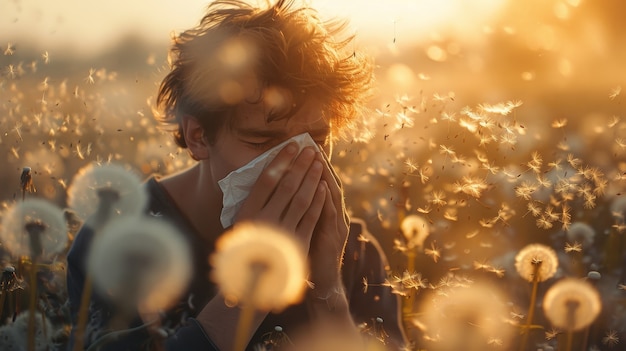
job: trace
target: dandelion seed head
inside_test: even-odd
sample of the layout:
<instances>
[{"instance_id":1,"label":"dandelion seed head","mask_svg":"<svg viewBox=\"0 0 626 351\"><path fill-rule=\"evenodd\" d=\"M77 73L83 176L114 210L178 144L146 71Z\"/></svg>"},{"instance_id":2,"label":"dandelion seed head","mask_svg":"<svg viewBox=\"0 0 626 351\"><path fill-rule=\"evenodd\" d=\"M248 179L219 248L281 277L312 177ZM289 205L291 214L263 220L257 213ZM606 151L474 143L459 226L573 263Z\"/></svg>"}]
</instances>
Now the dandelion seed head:
<instances>
[{"instance_id":1,"label":"dandelion seed head","mask_svg":"<svg viewBox=\"0 0 626 351\"><path fill-rule=\"evenodd\" d=\"M96 212L102 204L102 200L109 200L112 214L125 216L140 214L145 208L148 200L146 191L137 175L120 165L110 163L99 165L92 163L78 171L74 177L67 191L67 199L68 205L81 219L86 220Z\"/></svg>"},{"instance_id":2,"label":"dandelion seed head","mask_svg":"<svg viewBox=\"0 0 626 351\"><path fill-rule=\"evenodd\" d=\"M558 258L556 252L551 248L542 244L529 244L519 251L515 258L515 267L518 273L521 277L530 282L531 282L535 279L539 282L544 281L554 276L558 267ZM535 278L535 269L538 275Z\"/></svg>"},{"instance_id":3,"label":"dandelion seed head","mask_svg":"<svg viewBox=\"0 0 626 351\"><path fill-rule=\"evenodd\" d=\"M401 230L406 240L408 249L411 249L415 247L422 248L425 240L429 236L430 232L430 227L428 221L424 217L417 215L412 214L405 217L401 224Z\"/></svg>"},{"instance_id":4,"label":"dandelion seed head","mask_svg":"<svg viewBox=\"0 0 626 351\"><path fill-rule=\"evenodd\" d=\"M93 277L94 287L102 294L109 297L119 307L128 311L138 311L144 319L148 320L160 311L171 307L185 291L192 276L192 266L190 248L180 232L173 225L156 217L128 216L112 221L95 237L87 264L88 273Z\"/></svg>"},{"instance_id":5,"label":"dandelion seed head","mask_svg":"<svg viewBox=\"0 0 626 351\"><path fill-rule=\"evenodd\" d=\"M60 252L66 247L68 236L67 224L62 210L57 206L46 200L35 198L31 198L15 204L5 212L2 218L2 224L0 228L0 241L7 250L15 257L27 256L33 258L33 255L41 256L38 258L47 259ZM31 235L36 235L37 246L36 250L41 252L32 252L33 244ZM33 233L29 228L35 228L37 232Z\"/></svg>"},{"instance_id":6,"label":"dandelion seed head","mask_svg":"<svg viewBox=\"0 0 626 351\"><path fill-rule=\"evenodd\" d=\"M425 300L421 307L425 335L438 341L432 344L433 350L482 350L489 340L498 339L503 345L507 345L510 341L513 329L507 327L502 323L508 318L508 310L503 293L494 285L482 283L476 283L468 285L460 285L448 291L445 296L440 296L430 300Z\"/></svg>"},{"instance_id":7,"label":"dandelion seed head","mask_svg":"<svg viewBox=\"0 0 626 351\"><path fill-rule=\"evenodd\" d=\"M28 329L29 311L24 311L18 315L13 323L6 324L0 327L0 348L4 351L24 351L28 338ZM53 325L47 317L42 317L41 313L35 311L35 351L41 351L48 350L52 342L52 335Z\"/></svg>"},{"instance_id":8,"label":"dandelion seed head","mask_svg":"<svg viewBox=\"0 0 626 351\"><path fill-rule=\"evenodd\" d=\"M594 228L588 224L583 222L576 222L571 224L569 228L566 232L566 238L570 241L581 243L583 247L592 247L596 234Z\"/></svg>"},{"instance_id":9,"label":"dandelion seed head","mask_svg":"<svg viewBox=\"0 0 626 351\"><path fill-rule=\"evenodd\" d=\"M303 295L306 284L306 278L307 270L305 256L299 243L290 235L277 227L258 222L237 223L233 229L222 235L216 244L216 252L211 256L210 261L213 267L212 278L219 286L224 295L236 301L250 303L259 310L274 311L279 311L291 304L299 302ZM259 266L265 267L259 276L251 296L248 291L249 286L256 273L254 269Z\"/></svg>"},{"instance_id":10,"label":"dandelion seed head","mask_svg":"<svg viewBox=\"0 0 626 351\"><path fill-rule=\"evenodd\" d=\"M585 281L573 278L564 278L553 285L549 288L544 297L543 304L543 309L546 316L554 327L567 331L577 331L582 329L591 324L597 317L601 311L602 305L599 293L591 284Z\"/></svg>"}]
</instances>

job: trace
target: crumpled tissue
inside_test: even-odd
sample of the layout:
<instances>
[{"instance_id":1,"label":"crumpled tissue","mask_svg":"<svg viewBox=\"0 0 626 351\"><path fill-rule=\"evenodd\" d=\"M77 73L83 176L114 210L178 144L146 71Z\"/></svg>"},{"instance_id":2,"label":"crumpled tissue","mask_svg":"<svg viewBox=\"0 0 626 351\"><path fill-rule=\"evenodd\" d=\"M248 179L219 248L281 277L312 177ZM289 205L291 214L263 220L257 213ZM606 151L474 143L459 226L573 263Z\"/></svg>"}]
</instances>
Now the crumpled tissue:
<instances>
[{"instance_id":1,"label":"crumpled tissue","mask_svg":"<svg viewBox=\"0 0 626 351\"><path fill-rule=\"evenodd\" d=\"M220 218L221 223L224 228L228 228L233 224L234 218L244 201L248 196L251 189L263 170L275 157L279 151L291 142L296 142L299 148L298 153L307 146L311 146L320 151L317 145L308 133L304 133L293 137L270 149L257 157L242 167L231 172L224 178L217 182L223 193L223 206Z\"/></svg>"}]
</instances>

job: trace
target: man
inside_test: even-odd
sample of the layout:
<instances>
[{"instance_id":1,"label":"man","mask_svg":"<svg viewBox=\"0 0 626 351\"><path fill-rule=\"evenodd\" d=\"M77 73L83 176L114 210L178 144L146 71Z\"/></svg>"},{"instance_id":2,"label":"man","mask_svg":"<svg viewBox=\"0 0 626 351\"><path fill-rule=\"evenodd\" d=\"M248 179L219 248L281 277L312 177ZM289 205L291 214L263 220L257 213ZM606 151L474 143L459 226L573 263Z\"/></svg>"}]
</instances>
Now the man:
<instances>
[{"instance_id":1,"label":"man","mask_svg":"<svg viewBox=\"0 0 626 351\"><path fill-rule=\"evenodd\" d=\"M369 236L361 223L351 225L345 209L340 183L327 157L334 137L355 124L369 94L372 82L372 62L354 52L345 50L349 40L337 39L344 26L339 22L322 22L312 8L296 7L290 0L281 0L265 8L257 8L240 1L217 1L212 3L198 26L175 37L170 57L171 71L161 83L157 103L163 113L157 117L161 123L172 130L178 145L187 149L198 164L179 173L162 178L152 177L145 183L151 198L150 210L175 223L188 237L192 244L196 269L187 299L165 317L165 323L174 331L162 342L149 341L149 333L130 333L104 346L112 350L147 348L156 343L172 350L232 350L240 309L228 307L216 287L207 278L210 269L207 258L214 250L215 241L225 230L220 221L223 194L217 182L269 149L296 135L308 133L320 147L320 151L308 146L298 153L296 145L291 144L282 149L263 171L235 217L235 222L254 220L270 222L289 231L307 248L311 286L303 302L278 314L258 313L252 324L249 348L278 346L271 337L277 329L288 335L310 325L333 325L349 334L362 325L393 350L405 345L396 296L385 287L373 286L364 292L362 280L381 283L385 280L385 257L373 237ZM79 233L68 256L68 287L73 316L76 316L84 279L84 258L93 233L87 228ZM90 325L87 331L87 345L103 333L109 314L105 299L94 297L90 311Z\"/></svg>"}]
</instances>

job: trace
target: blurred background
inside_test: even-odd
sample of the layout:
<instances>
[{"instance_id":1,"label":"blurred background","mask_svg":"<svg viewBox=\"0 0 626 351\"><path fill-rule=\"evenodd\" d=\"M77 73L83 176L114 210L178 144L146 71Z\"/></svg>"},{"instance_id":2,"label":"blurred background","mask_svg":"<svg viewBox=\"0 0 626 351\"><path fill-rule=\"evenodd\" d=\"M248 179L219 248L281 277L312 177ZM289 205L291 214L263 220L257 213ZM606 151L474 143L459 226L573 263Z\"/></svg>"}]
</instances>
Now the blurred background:
<instances>
[{"instance_id":1,"label":"blurred background","mask_svg":"<svg viewBox=\"0 0 626 351\"><path fill-rule=\"evenodd\" d=\"M617 205L624 191L626 132L625 116L626 60L626 2L619 0L349 0L310 0L323 16L349 18L356 48L376 57L378 86L368 117L369 128L338 144L333 156L348 191L348 205L354 216L362 218L388 254L392 271L401 273L407 266L406 243L399 226L409 213L424 217L430 225L430 235L414 259L415 268L433 283L452 270L473 271L477 262L488 262L508 271L500 282L517 283L511 255L530 242L544 242L565 256L568 226L579 221L589 224L597 234L591 244L584 247L577 264L563 267L567 274L583 276L593 268L616 276L609 284L625 284L620 266L624 243L609 241L610 233L623 230L623 207ZM65 190L76 171L93 161L115 160L132 166L143 175L173 172L190 164L186 152L176 148L168 135L158 130L150 112L158 83L168 70L166 56L171 34L197 24L208 1L153 1L5 0L0 3L0 198L7 207L20 196L19 177L23 166L32 167L37 194L65 206ZM373 134L366 143L361 140L366 133Z\"/></svg>"}]
</instances>

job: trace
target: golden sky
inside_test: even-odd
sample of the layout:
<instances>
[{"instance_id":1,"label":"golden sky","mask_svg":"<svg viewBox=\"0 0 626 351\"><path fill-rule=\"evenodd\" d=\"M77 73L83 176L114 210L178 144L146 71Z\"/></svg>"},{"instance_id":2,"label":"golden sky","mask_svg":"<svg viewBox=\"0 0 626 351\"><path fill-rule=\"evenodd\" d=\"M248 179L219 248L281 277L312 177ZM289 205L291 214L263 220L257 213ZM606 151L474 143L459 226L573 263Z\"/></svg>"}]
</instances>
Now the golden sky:
<instances>
[{"instance_id":1,"label":"golden sky","mask_svg":"<svg viewBox=\"0 0 626 351\"><path fill-rule=\"evenodd\" d=\"M179 31L194 25L199 19L209 0L110 0L104 1L82 0L60 0L52 1L30 0L2 0L0 4L0 44L5 47L8 43L34 45L41 49L68 48L88 53L97 52L115 43L122 36L133 32L153 42L166 44L172 31ZM469 40L483 29L507 0L340 0L309 0L311 4L326 16L337 16L349 18L353 28L362 42L399 40L413 42L426 39L441 32L463 33L464 40Z\"/></svg>"}]
</instances>

